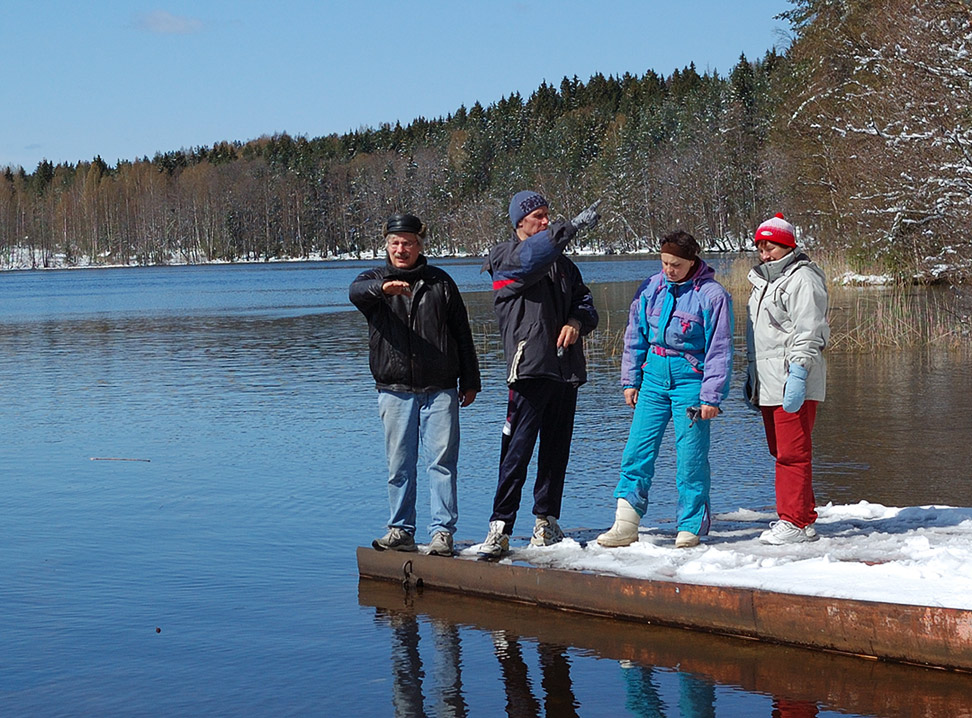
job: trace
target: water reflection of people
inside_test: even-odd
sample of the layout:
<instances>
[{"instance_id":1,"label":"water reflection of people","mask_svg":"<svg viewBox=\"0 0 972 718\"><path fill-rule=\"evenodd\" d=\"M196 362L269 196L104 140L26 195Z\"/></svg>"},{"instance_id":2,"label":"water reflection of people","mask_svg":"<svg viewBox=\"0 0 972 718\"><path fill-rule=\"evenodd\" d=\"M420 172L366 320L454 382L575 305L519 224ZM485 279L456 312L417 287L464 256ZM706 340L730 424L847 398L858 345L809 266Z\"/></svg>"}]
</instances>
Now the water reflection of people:
<instances>
[{"instance_id":1,"label":"water reflection of people","mask_svg":"<svg viewBox=\"0 0 972 718\"><path fill-rule=\"evenodd\" d=\"M410 718L426 715L425 706L426 698L423 691L423 680L426 676L419 647L420 643L419 623L415 616L406 612L388 612L378 609L376 619L387 623L392 630L392 699L396 717ZM461 669L462 664L460 638L458 628L452 623L432 619L434 655L432 678L436 691L432 700L433 714L445 718L463 718L469 714L463 691Z\"/></svg>"},{"instance_id":2,"label":"water reflection of people","mask_svg":"<svg viewBox=\"0 0 972 718\"><path fill-rule=\"evenodd\" d=\"M363 272L350 284L349 299L368 319L371 370L377 383L379 412L384 426L390 512L387 534L372 543L377 550L415 551L417 467L420 440L430 458L428 470L431 510L429 554L451 555L458 514L457 497L457 467L459 447L459 407L471 405L481 387L478 363L466 309L454 280L444 271L428 264L422 250L427 228L418 217L410 214L393 214L382 228L387 242L387 265Z\"/></svg>"},{"instance_id":3,"label":"water reflection of people","mask_svg":"<svg viewBox=\"0 0 972 718\"><path fill-rule=\"evenodd\" d=\"M462 718L468 714L468 709L463 692L461 668L462 664L459 631L455 624L437 619L432 619L433 640L435 649L434 672L438 689L436 697L434 714L446 718Z\"/></svg>"},{"instance_id":4,"label":"water reflection of people","mask_svg":"<svg viewBox=\"0 0 972 718\"><path fill-rule=\"evenodd\" d=\"M527 665L523 658L521 646L518 637L505 631L494 631L492 635L495 653L500 663L507 698L506 709L508 718L533 718L542 715L566 718L576 717L578 704L574 696L570 674L570 663L566 653L566 647L540 642L537 647L541 674L541 684L544 699L542 712L537 698L534 694Z\"/></svg>"},{"instance_id":5,"label":"water reflection of people","mask_svg":"<svg viewBox=\"0 0 972 718\"><path fill-rule=\"evenodd\" d=\"M758 537L764 543L776 545L813 541L818 537L813 525L817 517L812 482L812 434L818 403L825 399L826 367L823 351L829 337L827 288L824 274L803 251L797 251L794 227L779 214L759 225L754 238L761 262L747 275L753 286L748 304L747 323L747 349L748 367L745 393L748 403L761 411L769 450L776 460L775 469L776 507L779 519Z\"/></svg>"},{"instance_id":6,"label":"water reflection of people","mask_svg":"<svg viewBox=\"0 0 972 718\"><path fill-rule=\"evenodd\" d=\"M463 681L464 659L459 628L456 623L436 618L421 620L409 610L376 608L375 623L389 627L391 634L391 698L396 718L433 715L443 718L462 718L476 711L469 706ZM532 718L543 715L561 718L576 718L580 710L571 675L572 668L567 646L536 640L536 663L531 663L527 649L534 639L523 640L516 634L498 628L489 633L499 667L505 693L505 714L510 718ZM674 718L679 715L694 718L713 718L716 714L716 681L710 676L669 667L661 668L620 660L626 713L644 718ZM819 709L813 701L756 693L772 699L772 710L763 702L761 711L747 710L747 715L770 715L774 718L815 718ZM474 669L482 679L483 667Z\"/></svg>"},{"instance_id":7,"label":"water reflection of people","mask_svg":"<svg viewBox=\"0 0 972 718\"><path fill-rule=\"evenodd\" d=\"M782 698L775 698L773 702L773 706L771 718L815 718L818 714L818 706L814 703L809 701L797 700L793 700Z\"/></svg>"},{"instance_id":8,"label":"water reflection of people","mask_svg":"<svg viewBox=\"0 0 972 718\"><path fill-rule=\"evenodd\" d=\"M418 622L415 616L405 613L392 613L387 616L387 623L391 627L393 636L392 649L392 699L395 710L395 715L403 717L424 715L424 698L422 690L422 679L424 675L419 649L420 640Z\"/></svg>"},{"instance_id":9,"label":"water reflection of people","mask_svg":"<svg viewBox=\"0 0 972 718\"><path fill-rule=\"evenodd\" d=\"M662 271L647 279L638 289L631 304L624 338L621 377L625 401L634 411L629 437L621 459L621 475L613 496L617 501L615 522L611 529L597 537L598 544L608 547L626 546L638 540L638 526L647 509L657 455L670 420L674 425L677 460L676 483L678 494L676 548L686 548L699 545L699 537L708 533L710 522L710 467L708 457L710 441L710 420L719 415L719 405L728 394L732 363L733 319L730 294L715 280L713 270L698 256L699 246L693 235L679 230L666 236L661 246Z\"/></svg>"},{"instance_id":10,"label":"water reflection of people","mask_svg":"<svg viewBox=\"0 0 972 718\"><path fill-rule=\"evenodd\" d=\"M682 716L694 718L715 718L715 690L713 682L704 677L681 671L677 672L678 692L678 703L677 710L671 710L664 700L656 678L657 671L654 667L636 665L628 661L622 661L621 665L626 691L626 708L634 715L644 718L666 718L666 716Z\"/></svg>"}]
</instances>

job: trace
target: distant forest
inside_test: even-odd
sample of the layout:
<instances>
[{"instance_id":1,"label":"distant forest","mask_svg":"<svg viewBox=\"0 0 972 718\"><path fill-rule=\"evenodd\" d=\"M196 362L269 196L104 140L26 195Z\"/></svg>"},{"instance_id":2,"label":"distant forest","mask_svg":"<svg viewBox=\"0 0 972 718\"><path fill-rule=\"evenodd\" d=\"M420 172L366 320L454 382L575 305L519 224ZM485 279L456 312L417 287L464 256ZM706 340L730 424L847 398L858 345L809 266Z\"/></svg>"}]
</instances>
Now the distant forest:
<instances>
[{"instance_id":1,"label":"distant forest","mask_svg":"<svg viewBox=\"0 0 972 718\"><path fill-rule=\"evenodd\" d=\"M381 248L380 225L389 212L404 210L419 214L430 226L430 254L477 253L507 235L506 203L516 190L533 187L551 199L553 213L569 217L601 196L603 222L583 240L588 248L611 253L654 249L661 235L675 228L688 229L710 250L747 247L756 224L780 210L818 247L843 253L854 262L901 272L966 279L972 276L972 18L968 0L791 0L789 46L753 60L742 57L726 76L689 66L664 77L651 70L642 75L575 77L540 85L527 99L516 93L485 106L460 107L447 117L317 138L277 135L167 152L110 167L100 157L76 164L41 162L31 174L19 167L0 171L0 262L27 248L40 266L58 255L69 263L136 264L361 255Z\"/></svg>"}]
</instances>

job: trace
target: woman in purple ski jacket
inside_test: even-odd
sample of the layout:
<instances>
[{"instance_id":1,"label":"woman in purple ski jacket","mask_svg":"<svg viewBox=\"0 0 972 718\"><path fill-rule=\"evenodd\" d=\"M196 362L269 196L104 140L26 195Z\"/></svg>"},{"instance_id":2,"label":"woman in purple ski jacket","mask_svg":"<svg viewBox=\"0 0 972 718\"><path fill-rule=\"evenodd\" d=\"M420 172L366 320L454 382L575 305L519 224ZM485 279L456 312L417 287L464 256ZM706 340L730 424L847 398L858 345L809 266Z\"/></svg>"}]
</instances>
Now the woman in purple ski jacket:
<instances>
[{"instance_id":1,"label":"woman in purple ski jacket","mask_svg":"<svg viewBox=\"0 0 972 718\"><path fill-rule=\"evenodd\" d=\"M639 288L631 304L625 336L621 379L626 403L635 410L622 460L620 480L614 493L618 503L613 528L598 537L598 544L609 547L626 546L638 540L638 525L647 508L657 454L669 420L674 422L677 460L676 483L678 494L676 547L685 548L698 545L700 536L708 533L710 521L709 501L710 471L709 460L710 420L718 415L720 404L728 394L733 354L733 318L731 297L715 279L713 270L698 257L699 245L691 234L679 231L665 236L661 249L662 271L646 280Z\"/></svg>"}]
</instances>

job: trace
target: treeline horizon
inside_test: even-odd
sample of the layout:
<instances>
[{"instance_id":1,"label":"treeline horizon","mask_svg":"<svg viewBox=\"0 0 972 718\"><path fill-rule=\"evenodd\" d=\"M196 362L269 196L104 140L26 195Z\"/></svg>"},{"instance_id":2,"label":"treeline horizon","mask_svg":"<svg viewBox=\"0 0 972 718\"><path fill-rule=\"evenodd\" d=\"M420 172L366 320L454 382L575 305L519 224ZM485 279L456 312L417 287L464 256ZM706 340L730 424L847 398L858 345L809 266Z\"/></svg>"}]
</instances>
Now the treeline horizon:
<instances>
[{"instance_id":1,"label":"treeline horizon","mask_svg":"<svg viewBox=\"0 0 972 718\"><path fill-rule=\"evenodd\" d=\"M653 251L662 235L677 228L692 232L707 249L734 250L749 247L754 229L765 218L782 211L814 246L841 253L854 263L906 275L962 281L970 276L972 200L972 27L962 0L878 0L791 0L793 8L782 16L792 27L792 44L751 61L743 55L727 75L698 72L693 63L664 77L656 72L544 82L527 99L515 93L487 105L461 106L449 116L313 138L283 134L165 152L110 166L99 157L75 164L41 161L33 172L11 167L0 172L0 262L25 249L42 266L61 256L67 263L142 264L368 255L381 248L381 222L395 210L416 213L430 226L429 249L438 254L478 253L510 234L506 210L511 194L528 187L547 195L554 213L568 218L601 197L603 221L582 239L586 248L601 252Z\"/></svg>"}]
</instances>

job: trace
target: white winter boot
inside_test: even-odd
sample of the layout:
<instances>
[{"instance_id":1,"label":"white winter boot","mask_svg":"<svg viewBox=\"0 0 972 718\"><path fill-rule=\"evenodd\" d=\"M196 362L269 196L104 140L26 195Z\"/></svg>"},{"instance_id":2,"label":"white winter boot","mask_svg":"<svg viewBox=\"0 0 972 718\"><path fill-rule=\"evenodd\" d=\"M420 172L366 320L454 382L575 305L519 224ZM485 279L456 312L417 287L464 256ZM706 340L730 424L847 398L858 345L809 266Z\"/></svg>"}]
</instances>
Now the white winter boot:
<instances>
[{"instance_id":1,"label":"white winter boot","mask_svg":"<svg viewBox=\"0 0 972 718\"><path fill-rule=\"evenodd\" d=\"M675 542L675 548L688 548L700 545L699 536L689 531L678 531Z\"/></svg>"},{"instance_id":2,"label":"white winter boot","mask_svg":"<svg viewBox=\"0 0 972 718\"><path fill-rule=\"evenodd\" d=\"M618 498L615 522L610 530L598 536L596 540L599 545L606 547L618 547L627 546L638 541L638 529L640 521L640 516L630 504L624 499Z\"/></svg>"}]
</instances>

